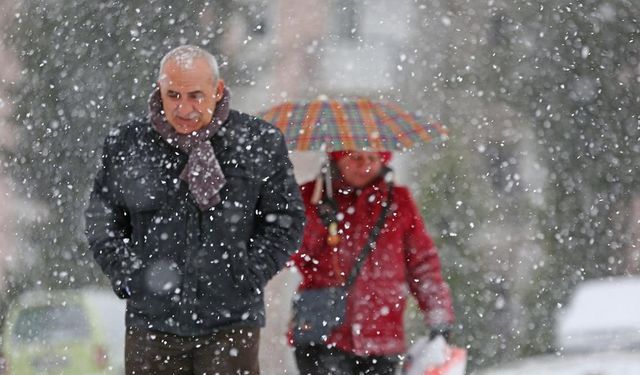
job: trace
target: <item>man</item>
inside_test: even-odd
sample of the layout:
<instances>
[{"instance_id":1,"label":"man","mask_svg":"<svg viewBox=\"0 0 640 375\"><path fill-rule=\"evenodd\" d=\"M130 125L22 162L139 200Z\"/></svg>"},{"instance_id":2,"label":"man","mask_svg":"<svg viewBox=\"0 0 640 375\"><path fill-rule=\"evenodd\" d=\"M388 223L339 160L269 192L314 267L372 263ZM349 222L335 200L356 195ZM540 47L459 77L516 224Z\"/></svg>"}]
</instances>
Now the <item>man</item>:
<instances>
[{"instance_id":1,"label":"man","mask_svg":"<svg viewBox=\"0 0 640 375\"><path fill-rule=\"evenodd\" d=\"M95 258L112 283L115 294L127 300L126 374L259 374L258 347L260 328L265 322L263 288L299 246L304 222L304 209L281 132L274 127L251 116L229 109L230 94L219 75L215 57L198 47L182 46L171 51L161 61L158 87L150 97L149 116L120 127L106 139L102 161L86 212L88 240Z\"/></svg>"}]
</instances>

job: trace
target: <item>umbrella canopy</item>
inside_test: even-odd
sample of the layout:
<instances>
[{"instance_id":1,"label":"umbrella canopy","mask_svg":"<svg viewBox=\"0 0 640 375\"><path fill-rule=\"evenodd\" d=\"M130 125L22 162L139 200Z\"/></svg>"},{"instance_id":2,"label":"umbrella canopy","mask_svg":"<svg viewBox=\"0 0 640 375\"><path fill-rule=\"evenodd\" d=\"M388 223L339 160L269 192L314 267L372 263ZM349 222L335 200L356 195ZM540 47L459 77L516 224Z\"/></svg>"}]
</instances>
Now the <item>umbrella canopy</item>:
<instances>
[{"instance_id":1,"label":"umbrella canopy","mask_svg":"<svg viewBox=\"0 0 640 375\"><path fill-rule=\"evenodd\" d=\"M305 151L316 150L327 151L350 150L385 151L404 151L422 143L441 142L447 139L447 129L438 123L430 123L408 112L395 103L369 100L364 98L349 100L318 100L307 102L284 102L262 113L260 117L276 126L284 133L290 151Z\"/></svg>"}]
</instances>

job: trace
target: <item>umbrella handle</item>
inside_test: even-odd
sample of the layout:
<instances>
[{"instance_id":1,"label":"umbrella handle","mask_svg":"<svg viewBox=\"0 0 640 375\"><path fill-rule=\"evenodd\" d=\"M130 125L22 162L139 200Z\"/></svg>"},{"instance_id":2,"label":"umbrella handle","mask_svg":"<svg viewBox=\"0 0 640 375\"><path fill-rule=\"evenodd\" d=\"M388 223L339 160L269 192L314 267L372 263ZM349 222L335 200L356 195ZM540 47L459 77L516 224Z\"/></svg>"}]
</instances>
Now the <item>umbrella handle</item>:
<instances>
[{"instance_id":1,"label":"umbrella handle","mask_svg":"<svg viewBox=\"0 0 640 375\"><path fill-rule=\"evenodd\" d=\"M322 174L320 174L316 177L315 181L314 188L311 198L311 202L313 205L317 205L320 201L322 197L322 189L323 181Z\"/></svg>"},{"instance_id":2,"label":"umbrella handle","mask_svg":"<svg viewBox=\"0 0 640 375\"><path fill-rule=\"evenodd\" d=\"M324 174L325 187L327 195L327 198L332 199L333 197L332 181L331 172L331 168L329 160L327 160L324 164L323 168L322 169L322 174Z\"/></svg>"},{"instance_id":3,"label":"umbrella handle","mask_svg":"<svg viewBox=\"0 0 640 375\"><path fill-rule=\"evenodd\" d=\"M317 205L322 198L323 181L325 183L325 187L327 194L327 198L333 198L333 193L331 181L331 177L329 161L327 159L322 165L321 170L319 174L316 178L313 192L311 198L311 204Z\"/></svg>"}]
</instances>

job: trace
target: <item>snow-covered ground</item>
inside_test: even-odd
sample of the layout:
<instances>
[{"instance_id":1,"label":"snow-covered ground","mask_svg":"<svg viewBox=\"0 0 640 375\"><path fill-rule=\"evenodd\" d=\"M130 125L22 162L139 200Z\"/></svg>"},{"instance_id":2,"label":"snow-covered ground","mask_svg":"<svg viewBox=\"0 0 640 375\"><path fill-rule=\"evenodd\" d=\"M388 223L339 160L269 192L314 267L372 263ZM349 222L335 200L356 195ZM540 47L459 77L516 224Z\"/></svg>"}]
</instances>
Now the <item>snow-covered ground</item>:
<instances>
[{"instance_id":1,"label":"snow-covered ground","mask_svg":"<svg viewBox=\"0 0 640 375\"><path fill-rule=\"evenodd\" d=\"M549 355L533 357L519 361L506 365L497 366L493 368L478 372L477 375L597 375L621 375L640 374L640 352L630 352L615 352L587 353L568 355Z\"/></svg>"}]
</instances>

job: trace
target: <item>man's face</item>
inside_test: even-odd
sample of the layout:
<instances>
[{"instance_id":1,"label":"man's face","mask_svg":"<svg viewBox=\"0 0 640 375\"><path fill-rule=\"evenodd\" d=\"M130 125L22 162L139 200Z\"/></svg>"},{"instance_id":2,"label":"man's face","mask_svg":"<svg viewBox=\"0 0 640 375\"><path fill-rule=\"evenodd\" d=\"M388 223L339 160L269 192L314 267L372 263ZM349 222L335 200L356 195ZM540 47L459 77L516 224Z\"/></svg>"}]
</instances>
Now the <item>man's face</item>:
<instances>
[{"instance_id":1,"label":"man's face","mask_svg":"<svg viewBox=\"0 0 640 375\"><path fill-rule=\"evenodd\" d=\"M376 152L356 151L352 151L346 156L337 161L337 166L345 182L351 186L358 188L363 188L369 184L380 175L383 165L380 155Z\"/></svg>"},{"instance_id":2,"label":"man's face","mask_svg":"<svg viewBox=\"0 0 640 375\"><path fill-rule=\"evenodd\" d=\"M217 104L222 97L224 84L220 78L215 85L215 78L209 65L204 58L197 58L187 64L177 62L176 59L166 61L159 83L164 111L167 119L178 134L189 134L202 128L210 123Z\"/></svg>"}]
</instances>

